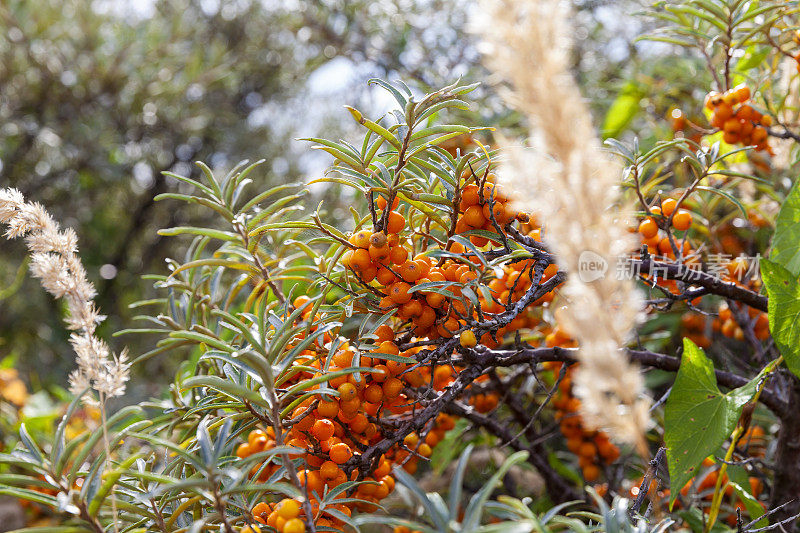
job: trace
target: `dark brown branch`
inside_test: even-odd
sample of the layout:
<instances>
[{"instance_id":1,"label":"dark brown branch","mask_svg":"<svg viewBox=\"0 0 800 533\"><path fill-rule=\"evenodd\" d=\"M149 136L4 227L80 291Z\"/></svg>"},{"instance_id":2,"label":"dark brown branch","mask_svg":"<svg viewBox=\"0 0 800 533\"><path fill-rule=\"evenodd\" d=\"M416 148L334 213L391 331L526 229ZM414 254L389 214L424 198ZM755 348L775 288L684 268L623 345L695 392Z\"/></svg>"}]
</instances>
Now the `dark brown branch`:
<instances>
[{"instance_id":1,"label":"dark brown branch","mask_svg":"<svg viewBox=\"0 0 800 533\"><path fill-rule=\"evenodd\" d=\"M678 280L688 284L697 286L701 289L690 289L693 298L705 294L713 294L737 301L764 312L768 312L768 298L762 295L740 286L699 270L692 269L681 263L658 262L651 259L638 260L633 258L632 263L640 274L656 274L664 279Z\"/></svg>"},{"instance_id":2,"label":"dark brown branch","mask_svg":"<svg viewBox=\"0 0 800 533\"><path fill-rule=\"evenodd\" d=\"M490 352L495 356L491 366L504 367L550 361L562 362L570 364L577 362L577 348L547 347L543 348L527 348L519 350L494 350ZM629 349L628 353L631 360L647 367L673 372L677 372L680 365L680 358L644 350L637 350ZM759 401L779 416L786 412L788 407L769 384L764 387ZM725 388L737 388L746 384L751 380L746 377L722 370L715 370L717 382Z\"/></svg>"}]
</instances>

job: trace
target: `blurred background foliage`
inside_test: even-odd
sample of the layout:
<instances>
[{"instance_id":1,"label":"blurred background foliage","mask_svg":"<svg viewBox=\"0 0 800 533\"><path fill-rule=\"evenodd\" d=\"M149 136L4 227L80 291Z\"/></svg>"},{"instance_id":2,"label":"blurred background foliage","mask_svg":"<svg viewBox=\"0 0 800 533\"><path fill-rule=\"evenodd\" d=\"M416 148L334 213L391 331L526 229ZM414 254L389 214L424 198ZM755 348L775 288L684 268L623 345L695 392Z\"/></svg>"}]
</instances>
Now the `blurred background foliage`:
<instances>
[{"instance_id":1,"label":"blurred background foliage","mask_svg":"<svg viewBox=\"0 0 800 533\"><path fill-rule=\"evenodd\" d=\"M512 135L520 119L504 107L499 92L480 64L480 46L468 29L475 1L417 0L135 0L6 0L0 4L0 186L18 187L28 198L44 203L61 223L78 231L82 258L99 292L98 304L108 316L103 337L132 324L130 303L147 297L151 289L141 274L164 271L164 257L180 252L166 249L156 229L199 222L199 213L171 202L154 202L156 194L180 191L179 182L159 173L164 170L195 177L197 170L190 162L203 159L216 170L228 169L242 159L267 159L267 163L251 176L260 188L319 176L330 161L294 138L311 136L350 137L354 124L341 106L345 103L371 113L389 108L386 95L367 86L368 78L402 79L419 92L461 79L485 82L477 94L483 103L465 119L471 125L493 125ZM638 1L577 1L575 72L607 134L668 125L663 116L676 103L694 100L699 110L707 83L696 79L701 70L693 57L677 57L670 47L634 41L646 28L631 14L644 5ZM18 368L23 379L37 388L63 385L74 361L56 303L26 275L22 243L4 241L0 258L0 359ZM134 370L149 379L133 379L128 400L159 394L177 362L161 356ZM348 223L347 199L336 187L312 189L312 194L327 201L327 217ZM126 342L134 355L150 349L145 338L117 338L117 347ZM645 92L663 100L643 100Z\"/></svg>"}]
</instances>

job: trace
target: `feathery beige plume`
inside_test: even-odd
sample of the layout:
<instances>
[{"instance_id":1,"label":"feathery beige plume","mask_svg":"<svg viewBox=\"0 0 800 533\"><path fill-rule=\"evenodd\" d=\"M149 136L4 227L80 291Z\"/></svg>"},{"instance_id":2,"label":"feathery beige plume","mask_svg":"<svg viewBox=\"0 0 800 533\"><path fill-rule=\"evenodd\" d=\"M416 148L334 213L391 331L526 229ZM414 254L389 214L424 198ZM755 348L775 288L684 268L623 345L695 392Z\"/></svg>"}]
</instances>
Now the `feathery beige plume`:
<instances>
[{"instance_id":1,"label":"feathery beige plume","mask_svg":"<svg viewBox=\"0 0 800 533\"><path fill-rule=\"evenodd\" d=\"M519 206L534 211L543 225L545 240L570 276L561 292L569 304L557 316L559 322L579 343L580 366L575 378L576 393L582 400L582 414L589 425L608 430L613 438L636 445L643 455L647 453L644 434L650 422L649 412L650 400L645 395L642 375L620 348L625 346L641 312L641 298L631 280L620 279L616 271L617 259L635 247L625 227L622 215L628 206L622 206L619 185L621 167L605 155L591 121L591 115L569 70L570 34L570 9L568 4L554 0L482 0L484 20L475 21L484 39L486 59L490 68L512 87L504 96L525 115L531 129L530 147L504 147L508 159L499 172L511 187L524 192L518 198ZM608 266L604 276L592 280L595 271L582 272L580 266L588 260Z\"/></svg>"},{"instance_id":2,"label":"feathery beige plume","mask_svg":"<svg viewBox=\"0 0 800 533\"><path fill-rule=\"evenodd\" d=\"M77 254L77 236L72 229L62 230L42 206L37 203L28 203L17 189L0 189L0 223L7 226L5 234L8 239L24 237L31 255L30 269L34 277L38 278L44 289L58 299L65 299L68 305L69 315L66 321L68 328L75 332L71 334L70 341L76 353L78 368L70 374L70 389L76 395L89 388L97 392L102 399L123 395L129 376L126 350L118 355L112 354L107 344L95 335L96 326L106 318L98 313L93 300L96 294L94 287L86 278L86 273ZM93 401L87 395L85 401Z\"/></svg>"}]
</instances>

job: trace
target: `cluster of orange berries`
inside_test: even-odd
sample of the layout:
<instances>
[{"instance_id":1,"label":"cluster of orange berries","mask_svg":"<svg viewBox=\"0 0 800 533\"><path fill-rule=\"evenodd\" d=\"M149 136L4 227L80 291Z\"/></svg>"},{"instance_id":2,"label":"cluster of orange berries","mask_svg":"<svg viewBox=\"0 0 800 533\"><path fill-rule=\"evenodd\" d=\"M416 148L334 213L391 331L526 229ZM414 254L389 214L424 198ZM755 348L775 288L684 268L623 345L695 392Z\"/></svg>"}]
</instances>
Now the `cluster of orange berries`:
<instances>
[{"instance_id":1,"label":"cluster of orange berries","mask_svg":"<svg viewBox=\"0 0 800 533\"><path fill-rule=\"evenodd\" d=\"M691 312L687 312L682 315L681 322L682 337L688 338L698 346L705 349L711 347L711 340L706 333L707 333L705 316L699 313Z\"/></svg>"},{"instance_id":2,"label":"cluster of orange berries","mask_svg":"<svg viewBox=\"0 0 800 533\"><path fill-rule=\"evenodd\" d=\"M701 476L689 481L681 490L681 495L687 498L694 485L694 490L703 501L710 503L713 497L714 489L719 478L719 466L711 457L704 459L702 466L706 469ZM730 511L720 516L731 526L736 526L736 508L740 509L743 513L747 512L743 501L735 494L734 487L730 483L726 472L722 477L721 483L727 503L730 507ZM750 476L748 480L750 491L754 498L758 499L763 489L763 484L759 478ZM756 427L749 430L751 435L759 434L763 437L763 429ZM702 509L705 514L709 513L711 506L705 505ZM679 507L679 501L676 501L675 507ZM763 507L764 503L758 502Z\"/></svg>"},{"instance_id":3,"label":"cluster of orange berries","mask_svg":"<svg viewBox=\"0 0 800 533\"><path fill-rule=\"evenodd\" d=\"M348 239L352 248L343 254L343 264L357 275L361 282L381 291L379 307L383 312L397 307L396 317L411 322L416 338L449 338L463 329L468 318L477 316L478 305L483 313L501 313L509 303L517 301L531 286L532 260L520 260L506 266L500 276L487 281L491 299L479 292L477 305L464 297L462 286L478 280L480 260L475 256L463 261L447 258L435 264L430 257L422 253L413 256L406 239L398 235L405 227L405 217L396 211L399 202L396 197L387 216L386 231L360 230ZM513 209L501 187L495 184L493 175L489 175L482 187L471 183L463 187L455 230L459 234L475 230L484 230L496 233L495 223L501 228L515 219L526 223L530 222L530 217ZM479 342L495 348L504 335L528 325L526 318L521 316L513 323L503 327L494 335L485 332ZM466 248L460 242L450 241L445 249L452 254L466 254ZM481 247L497 241L478 235L470 235L469 240L476 246ZM446 292L428 289L417 289L416 286L431 283L447 288ZM542 282L556 274L557 266L551 265L545 271ZM375 202L382 213L387 207L387 200L380 195ZM534 239L540 239L540 229L536 227L528 232ZM534 304L538 305L552 300L553 294L549 293Z\"/></svg>"},{"instance_id":4,"label":"cluster of orange berries","mask_svg":"<svg viewBox=\"0 0 800 533\"><path fill-rule=\"evenodd\" d=\"M350 516L353 511L371 512L394 490L393 468L401 467L413 475L420 460L428 459L447 431L453 428L456 420L443 412L418 432L412 432L373 463L368 473L354 466L363 451L387 437L385 430L412 418L421 405L415 399L416 389L427 386L441 392L455 381L462 368L447 365L413 365L420 350L433 347L426 342L457 336L460 346L470 348L480 343L493 348L501 344L506 334L540 324L532 309L553 299L552 292L541 298L512 321L494 333L483 333L480 338L466 325L483 314L502 314L510 303L517 302L532 287L534 262L529 259L516 260L501 268L488 269L455 238L440 248L450 254L436 261L422 251L417 254L407 236L406 219L400 212L397 197L391 203L379 194L375 203L381 220L387 221L382 231L360 230L348 237L349 248L342 257L343 264L373 293L379 293L379 315L396 308L393 318L377 327L367 343L356 347L327 333L318 336L293 362L295 370L281 387L301 387L306 397L295 399L283 437L285 444L303 451L290 454L291 459L300 459L298 477L307 492L315 524L320 527L342 528L342 515ZM520 221L520 231L539 241L542 231L527 214L517 212L508 204L508 198L491 175L480 185L467 183L462 189L454 234L480 230L495 233L497 240L471 233L471 245L481 247L501 241L497 230L505 232L509 222ZM251 510L255 520L282 533L301 533L306 529L298 499L259 503ZM477 412L488 413L498 406L499 396L488 384L489 376L480 376L464 394ZM254 430L236 452L241 459L277 446L273 429ZM280 461L274 458L253 466L249 475L262 481L270 480L280 469ZM321 495L349 481L365 481L337 496L344 502L320 505ZM303 309L298 320L315 323L309 297L302 296L293 301L294 308ZM558 268L551 264L544 272L542 282L555 276ZM463 293L467 285L484 284L482 290L471 290L471 300ZM413 347L400 350L401 337ZM304 340L299 336L290 341L296 346Z\"/></svg>"},{"instance_id":5,"label":"cluster of orange berries","mask_svg":"<svg viewBox=\"0 0 800 533\"><path fill-rule=\"evenodd\" d=\"M610 441L608 434L602 431L590 430L586 428L579 413L581 401L572 394L572 373L577 365L566 368L566 374L558 385L558 389L552 399L552 404L556 411L555 416L559 424L560 430L566 439L567 449L578 456L578 465L581 469L584 479L588 482L593 482L599 479L601 472L600 467L601 463L610 464L617 460L620 454L619 448ZM562 330L557 326L546 336L545 341L548 346L575 347L576 343ZM554 378L560 374L563 363L557 362L545 362L544 369L552 371Z\"/></svg>"},{"instance_id":6,"label":"cluster of orange berries","mask_svg":"<svg viewBox=\"0 0 800 533\"><path fill-rule=\"evenodd\" d=\"M766 128L773 124L770 115L762 115L758 110L745 103L750 100L751 94L750 89L744 85L740 85L721 94L717 92L710 92L705 98L705 107L712 112L711 125L723 131L723 140L729 144L755 145L757 151L768 151L771 155L772 151L768 143L768 133Z\"/></svg>"},{"instance_id":7,"label":"cluster of orange berries","mask_svg":"<svg viewBox=\"0 0 800 533\"><path fill-rule=\"evenodd\" d=\"M712 328L726 337L741 340L745 338L743 330L734 317L732 311L727 304L723 303L720 306L718 316L712 322ZM755 337L759 340L766 341L770 336L768 315L760 310L748 307L747 309L748 317L752 322L753 330Z\"/></svg>"},{"instance_id":8,"label":"cluster of orange berries","mask_svg":"<svg viewBox=\"0 0 800 533\"><path fill-rule=\"evenodd\" d=\"M672 228L678 231L686 231L691 227L693 219L691 212L683 209L677 210L678 201L672 198L667 198L661 202L660 206L650 207L651 216L644 218L639 224L637 231L641 236L642 242L653 254L656 249L662 255L674 258L675 256L671 241L660 228L657 219L663 220L664 225L671 219ZM683 256L687 256L690 250L687 242L684 246Z\"/></svg>"},{"instance_id":9,"label":"cluster of orange berries","mask_svg":"<svg viewBox=\"0 0 800 533\"><path fill-rule=\"evenodd\" d=\"M320 394L302 401L293 409L286 444L305 451L289 457L293 459L303 458L304 466L297 474L301 483L307 490L316 525L320 527L342 527L339 512L349 517L353 510L374 511L378 502L393 492L395 482L391 474L394 465L400 465L409 473L415 473L419 458L429 458L434 448L456 423L448 414L439 414L422 436L412 432L399 444L382 456L368 477L359 480L359 471L354 469L347 475L343 467L366 447L383 439L380 423L392 417L399 419L412 415L418 404L402 392L407 387L418 387L431 382L437 390L442 390L454 381L457 370L445 365L437 367L432 374L429 366L410 370L410 364L400 361L401 357L410 357L422 348L416 347L401 353L395 342L395 331L384 323L375 332L377 347L361 354L356 364L355 359L356 351L345 341L328 360L328 349L302 351L294 364L299 371L285 384L289 386L320 377L325 372L342 374L327 381L331 394L325 395L320 385L314 385L308 390L319 390ZM282 532L296 533L304 531L282 504L260 502L251 510L255 520ZM237 450L237 456L243 458L275 447L276 442L273 428L254 430ZM319 496L345 482L357 480L369 482L341 494L340 498L357 498L359 503L344 502L320 508ZM279 470L280 464L268 462L253 466L250 475L265 482ZM305 306L303 318L308 319L311 313L307 297L301 296L293 302L297 308ZM366 367L374 371L359 374L338 372L355 366ZM300 501L290 500L287 509L299 508Z\"/></svg>"},{"instance_id":10,"label":"cluster of orange berries","mask_svg":"<svg viewBox=\"0 0 800 533\"><path fill-rule=\"evenodd\" d=\"M475 230L485 230L496 234L495 224L501 228L508 222L512 221L521 216L523 222L529 218L525 213L520 213L511 206L507 195L503 188L488 180L482 187L475 184L467 184L461 191L461 196L459 206L459 216L455 228L455 233L460 234ZM486 245L490 242L489 238L477 235L470 235L470 241L477 246L481 247ZM494 175L490 175L490 179L494 179Z\"/></svg>"}]
</instances>

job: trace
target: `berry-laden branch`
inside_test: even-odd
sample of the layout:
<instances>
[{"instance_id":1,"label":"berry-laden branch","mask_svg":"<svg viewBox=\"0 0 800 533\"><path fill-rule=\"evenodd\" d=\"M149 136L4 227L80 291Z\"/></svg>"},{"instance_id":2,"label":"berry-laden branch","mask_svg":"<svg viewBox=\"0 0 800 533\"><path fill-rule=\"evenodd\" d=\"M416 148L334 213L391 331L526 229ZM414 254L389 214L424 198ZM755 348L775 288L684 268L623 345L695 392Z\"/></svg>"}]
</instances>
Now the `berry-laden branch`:
<instances>
[{"instance_id":1,"label":"berry-laden branch","mask_svg":"<svg viewBox=\"0 0 800 533\"><path fill-rule=\"evenodd\" d=\"M428 403L423 410L401 425L397 430L366 450L359 456L354 456L343 466L347 473L357 468L364 476L379 458L411 433L420 431L434 418L440 413L445 411L445 406L457 398L487 369L493 366L494 357L492 353L473 350L463 352L467 360L468 366L458 374L455 381L439 395ZM566 276L564 272L560 272L539 286L532 286L521 299L503 313L487 321L462 330L472 330L477 335L496 330L510 323L530 304L551 291L563 282ZM418 365L440 361L450 364L450 356L460 344L460 338L454 336L433 350L424 350L420 352Z\"/></svg>"}]
</instances>

